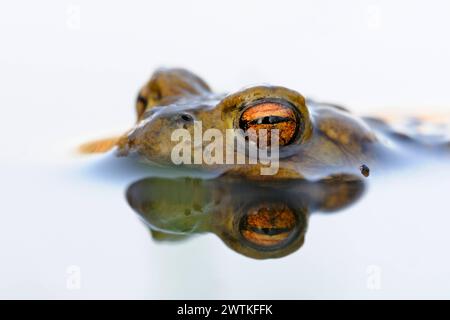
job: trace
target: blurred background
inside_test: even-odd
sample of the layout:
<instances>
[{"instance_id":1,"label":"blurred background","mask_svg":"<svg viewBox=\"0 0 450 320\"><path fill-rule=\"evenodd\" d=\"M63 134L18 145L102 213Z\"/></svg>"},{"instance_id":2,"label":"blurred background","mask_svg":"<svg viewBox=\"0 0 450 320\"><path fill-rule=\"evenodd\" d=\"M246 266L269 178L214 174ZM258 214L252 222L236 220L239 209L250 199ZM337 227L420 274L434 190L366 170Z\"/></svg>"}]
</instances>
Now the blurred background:
<instances>
[{"instance_id":1,"label":"blurred background","mask_svg":"<svg viewBox=\"0 0 450 320\"><path fill-rule=\"evenodd\" d=\"M134 102L139 89L157 67L184 67L198 73L218 92L232 92L250 84L269 83L290 87L311 98L343 104L359 114L413 114L445 113L449 111L450 43L448 39L450 3L446 1L289 1L283 0L169 1L30 1L20 0L0 3L0 109L1 156L0 163L2 200L0 206L0 298L347 298L446 297L450 288L449 262L440 244L449 241L445 236L448 210L444 189L435 186L450 175L447 167L431 166L424 170L419 187L389 177L384 188L369 193L367 202L362 202L340 215L329 217L313 217L304 249L284 259L260 262L237 255L211 234L177 245L156 245L125 202L124 189L133 177L118 173L117 179L101 179L85 173L99 158L80 158L73 153L78 144L87 140L123 132L135 121ZM366 283L372 270L383 272L383 286L374 290ZM423 186L434 185L432 198L422 197ZM430 177L430 171L440 175Z\"/></svg>"}]
</instances>

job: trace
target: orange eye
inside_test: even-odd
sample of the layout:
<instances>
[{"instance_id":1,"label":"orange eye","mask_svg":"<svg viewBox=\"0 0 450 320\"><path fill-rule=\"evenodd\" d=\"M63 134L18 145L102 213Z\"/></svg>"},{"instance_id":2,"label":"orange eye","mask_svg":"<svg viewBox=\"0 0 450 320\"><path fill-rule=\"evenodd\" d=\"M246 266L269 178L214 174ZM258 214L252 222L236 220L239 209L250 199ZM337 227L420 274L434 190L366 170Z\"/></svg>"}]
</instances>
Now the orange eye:
<instances>
[{"instance_id":1,"label":"orange eye","mask_svg":"<svg viewBox=\"0 0 450 320\"><path fill-rule=\"evenodd\" d=\"M293 108L278 102L262 102L249 107L242 113L239 123L239 127L245 131L248 135L249 139L257 143L259 138L257 137L265 134L266 136L267 145L270 145L271 139L271 130L276 129L278 130L279 138L279 145L282 146L289 144L295 139L299 127L298 123L298 119ZM267 130L266 133L260 132L261 128Z\"/></svg>"},{"instance_id":2,"label":"orange eye","mask_svg":"<svg viewBox=\"0 0 450 320\"><path fill-rule=\"evenodd\" d=\"M243 237L248 241L260 247L264 247L268 248L276 246L286 240L295 228L297 223L294 212L285 204L281 203L276 204L270 203L264 203L251 207L248 211L247 215L242 218L240 226L240 231Z\"/></svg>"}]
</instances>

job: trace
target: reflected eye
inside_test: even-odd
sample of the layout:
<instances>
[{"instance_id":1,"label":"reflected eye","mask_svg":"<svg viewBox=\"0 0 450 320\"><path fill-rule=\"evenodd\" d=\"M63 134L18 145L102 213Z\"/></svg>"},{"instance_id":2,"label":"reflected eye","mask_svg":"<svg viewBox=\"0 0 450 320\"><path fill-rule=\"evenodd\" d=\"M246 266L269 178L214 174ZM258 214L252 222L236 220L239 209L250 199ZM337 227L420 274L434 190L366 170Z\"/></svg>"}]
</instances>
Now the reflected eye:
<instances>
[{"instance_id":1,"label":"reflected eye","mask_svg":"<svg viewBox=\"0 0 450 320\"><path fill-rule=\"evenodd\" d=\"M263 129L267 130L267 145L270 145L271 138L270 134L270 130L276 129L279 130L279 145L282 146L290 144L297 136L299 126L298 123L299 121L294 108L279 102L261 102L247 108L242 114L239 123L239 127L247 133L250 140L258 142L257 136L265 135L259 130Z\"/></svg>"},{"instance_id":2,"label":"reflected eye","mask_svg":"<svg viewBox=\"0 0 450 320\"><path fill-rule=\"evenodd\" d=\"M297 221L294 212L285 204L281 203L277 204L269 203L264 203L252 207L247 211L247 215L242 218L240 225L240 231L242 235L247 241L260 247L270 248L275 247L285 241L296 227Z\"/></svg>"}]
</instances>

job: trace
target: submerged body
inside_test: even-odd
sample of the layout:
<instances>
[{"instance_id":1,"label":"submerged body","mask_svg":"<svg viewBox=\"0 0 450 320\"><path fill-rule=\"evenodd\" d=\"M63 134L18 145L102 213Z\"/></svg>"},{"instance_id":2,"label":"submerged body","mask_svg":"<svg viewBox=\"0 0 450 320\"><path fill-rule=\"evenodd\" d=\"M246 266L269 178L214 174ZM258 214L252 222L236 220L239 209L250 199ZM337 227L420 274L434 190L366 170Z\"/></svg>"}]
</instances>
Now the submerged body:
<instances>
[{"instance_id":1,"label":"submerged body","mask_svg":"<svg viewBox=\"0 0 450 320\"><path fill-rule=\"evenodd\" d=\"M258 141L250 133L276 129L279 133L279 167L276 173L268 178L291 178L314 180L344 174L361 174L368 177L369 170L389 161L391 155L408 157L408 152L417 153L418 149L439 150L447 145L438 141L424 141L403 133L398 132L379 119L357 117L344 108L339 106L307 100L297 92L286 88L274 86L255 86L227 95L213 93L205 82L197 76L183 69L163 69L156 72L140 92L136 103L137 119L136 125L124 135L116 139L89 144L85 149L92 151L103 151L115 145L119 156L137 155L140 159L153 164L173 165L172 152L179 142L174 140L172 134L176 129L183 129L194 136L195 123L201 123L203 131L213 129L225 136L228 129L238 129L242 131L248 142L258 146ZM233 164L203 162L189 165L194 168L210 171L218 175L226 174L252 178L267 178L261 175L260 168L263 164L248 162ZM191 156L208 146L211 141L193 141ZM242 151L234 148L236 159ZM249 160L249 154L243 154Z\"/></svg>"}]
</instances>

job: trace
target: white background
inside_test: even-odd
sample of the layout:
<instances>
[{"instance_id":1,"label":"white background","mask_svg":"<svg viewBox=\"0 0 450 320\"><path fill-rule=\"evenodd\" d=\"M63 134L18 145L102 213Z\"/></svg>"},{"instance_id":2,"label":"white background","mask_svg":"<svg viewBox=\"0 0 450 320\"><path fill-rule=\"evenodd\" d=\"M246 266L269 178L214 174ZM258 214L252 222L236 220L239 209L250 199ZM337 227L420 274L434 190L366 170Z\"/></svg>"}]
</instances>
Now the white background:
<instances>
[{"instance_id":1,"label":"white background","mask_svg":"<svg viewBox=\"0 0 450 320\"><path fill-rule=\"evenodd\" d=\"M449 262L440 244L445 243L448 207L445 201L446 193L436 185L449 177L448 168L440 169L438 177L425 172L419 185L410 179L407 187L395 179L366 198L373 199L356 206L344 214L332 217L313 217L305 248L287 258L268 262L253 261L235 254L211 234L177 246L157 245L151 241L147 232L125 203L123 191L126 184L97 179L86 173L86 160L75 157L70 151L82 141L126 130L134 121L134 100L140 87L158 66L183 66L198 73L217 91L228 92L260 82L288 86L309 97L340 103L359 113L428 113L450 111L449 77L450 73L450 5L448 1L235 1L2 1L0 8L0 132L2 141L0 152L1 191L0 216L0 298L192 298L445 297L450 289ZM385 281L381 291L367 289L367 268L372 265L380 266ZM82 285L78 291L67 289L67 266L80 266ZM427 199L421 192L434 185L433 193ZM394 191L405 190L399 197Z\"/></svg>"}]
</instances>

